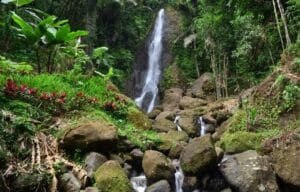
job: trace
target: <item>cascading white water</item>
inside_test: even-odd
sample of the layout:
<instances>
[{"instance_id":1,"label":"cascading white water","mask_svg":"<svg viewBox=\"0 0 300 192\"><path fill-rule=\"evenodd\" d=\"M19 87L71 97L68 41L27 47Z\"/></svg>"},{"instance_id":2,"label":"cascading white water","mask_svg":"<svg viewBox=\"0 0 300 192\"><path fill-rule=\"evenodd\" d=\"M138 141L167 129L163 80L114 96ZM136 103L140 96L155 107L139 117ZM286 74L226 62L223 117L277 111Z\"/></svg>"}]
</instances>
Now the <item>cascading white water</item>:
<instances>
[{"instance_id":1,"label":"cascading white water","mask_svg":"<svg viewBox=\"0 0 300 192\"><path fill-rule=\"evenodd\" d=\"M136 177L131 177L130 181L131 181L132 186L135 192L144 192L146 190L147 186L147 180L144 174L141 175Z\"/></svg>"},{"instance_id":2,"label":"cascading white water","mask_svg":"<svg viewBox=\"0 0 300 192\"><path fill-rule=\"evenodd\" d=\"M162 50L163 48L162 44L163 30L165 13L164 9L161 9L158 14L157 18L156 18L154 30L152 34L148 49L148 57L149 55L148 64L148 69L147 74L145 78L143 88L140 96L135 99L135 101L139 107L142 107L145 98L149 95L151 99L149 104L147 108L147 112L151 112L153 110L158 93L158 87L161 71L160 67Z\"/></svg>"},{"instance_id":3,"label":"cascading white water","mask_svg":"<svg viewBox=\"0 0 300 192\"><path fill-rule=\"evenodd\" d=\"M203 117L199 117L197 121L199 128L200 136L206 135L205 134L208 128L207 124L203 121Z\"/></svg>"},{"instance_id":4,"label":"cascading white water","mask_svg":"<svg viewBox=\"0 0 300 192\"><path fill-rule=\"evenodd\" d=\"M179 124L180 116L178 115L176 115L174 122L175 126L176 124L177 130L178 131L183 131Z\"/></svg>"},{"instance_id":5,"label":"cascading white water","mask_svg":"<svg viewBox=\"0 0 300 192\"><path fill-rule=\"evenodd\" d=\"M176 192L183 192L182 186L183 186L184 179L184 175L180 165L180 161L176 159L172 161L173 165L174 166L176 170L175 175L175 180Z\"/></svg>"}]
</instances>

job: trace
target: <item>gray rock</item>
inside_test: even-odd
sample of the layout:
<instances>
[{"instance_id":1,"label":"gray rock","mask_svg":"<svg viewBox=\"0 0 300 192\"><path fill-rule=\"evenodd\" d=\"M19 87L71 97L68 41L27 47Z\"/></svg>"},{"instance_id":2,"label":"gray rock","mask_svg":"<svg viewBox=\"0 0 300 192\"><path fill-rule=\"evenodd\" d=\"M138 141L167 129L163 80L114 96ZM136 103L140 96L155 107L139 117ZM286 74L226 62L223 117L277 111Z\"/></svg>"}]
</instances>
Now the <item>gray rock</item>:
<instances>
[{"instance_id":1,"label":"gray rock","mask_svg":"<svg viewBox=\"0 0 300 192\"><path fill-rule=\"evenodd\" d=\"M170 192L171 190L169 183L165 180L160 180L162 181L159 181L153 184L148 187L147 188L145 191L146 192Z\"/></svg>"},{"instance_id":2,"label":"gray rock","mask_svg":"<svg viewBox=\"0 0 300 192\"><path fill-rule=\"evenodd\" d=\"M199 98L204 98L208 95L210 95L214 94L214 86L213 75L210 73L203 73L192 85L192 96Z\"/></svg>"},{"instance_id":3,"label":"gray rock","mask_svg":"<svg viewBox=\"0 0 300 192\"><path fill-rule=\"evenodd\" d=\"M101 165L107 161L107 159L104 155L94 152L92 152L88 154L85 159L85 166L84 166L87 172L88 177L90 177L91 178L93 174Z\"/></svg>"},{"instance_id":4,"label":"gray rock","mask_svg":"<svg viewBox=\"0 0 300 192\"><path fill-rule=\"evenodd\" d=\"M199 107L206 105L207 105L207 101L203 100L203 99L188 97L189 96L184 96L180 101L179 105L180 109L191 109Z\"/></svg>"},{"instance_id":5,"label":"gray rock","mask_svg":"<svg viewBox=\"0 0 300 192\"><path fill-rule=\"evenodd\" d=\"M187 176L184 178L183 187L184 191L192 191L197 189L199 185L199 181L197 177L195 176Z\"/></svg>"},{"instance_id":6,"label":"gray rock","mask_svg":"<svg viewBox=\"0 0 300 192\"><path fill-rule=\"evenodd\" d=\"M179 109L179 104L183 94L183 90L178 88L173 88L165 91L164 96L163 103L163 107L164 111L173 111L177 109Z\"/></svg>"},{"instance_id":7,"label":"gray rock","mask_svg":"<svg viewBox=\"0 0 300 192\"><path fill-rule=\"evenodd\" d=\"M18 177L13 181L12 188L13 188L12 191L23 192L32 192L39 191L49 186L49 181L48 179L50 175L49 175L45 173L37 174L39 173L20 173L16 176Z\"/></svg>"},{"instance_id":8,"label":"gray rock","mask_svg":"<svg viewBox=\"0 0 300 192\"><path fill-rule=\"evenodd\" d=\"M109 160L112 160L117 161L122 167L124 165L124 161L119 155L111 154L110 153Z\"/></svg>"},{"instance_id":9,"label":"gray rock","mask_svg":"<svg viewBox=\"0 0 300 192\"><path fill-rule=\"evenodd\" d=\"M102 152L109 152L116 148L118 139L117 128L113 125L103 119L96 119L98 120L88 122L84 122L78 123L78 125L71 129L67 131L64 137L63 141L63 145L66 149L70 150L74 150L79 149L83 151L89 152L93 151Z\"/></svg>"},{"instance_id":10,"label":"gray rock","mask_svg":"<svg viewBox=\"0 0 300 192\"><path fill-rule=\"evenodd\" d=\"M300 165L299 167L300 159L300 128L299 128L294 131L290 137L286 137L284 141L281 143L277 141L274 143L276 143L271 154L272 160L276 174L286 183L293 186L299 190L300 190Z\"/></svg>"},{"instance_id":11,"label":"gray rock","mask_svg":"<svg viewBox=\"0 0 300 192\"><path fill-rule=\"evenodd\" d=\"M162 153L157 151L151 150L147 150L149 151L146 151L143 158L142 165L144 172L150 184L157 181L162 180L164 180L173 181L174 177L175 170L170 159L169 159Z\"/></svg>"},{"instance_id":12,"label":"gray rock","mask_svg":"<svg viewBox=\"0 0 300 192\"><path fill-rule=\"evenodd\" d=\"M88 187L83 191L86 192L99 192L99 190L95 187Z\"/></svg>"},{"instance_id":13,"label":"gray rock","mask_svg":"<svg viewBox=\"0 0 300 192\"><path fill-rule=\"evenodd\" d=\"M266 156L262 156L258 155L256 151L251 150L238 154L227 157L227 160L221 164L220 169L225 178L232 186L236 187L239 191L244 192L267 191L274 192L279 191L273 171L269 162L269 158Z\"/></svg>"},{"instance_id":14,"label":"gray rock","mask_svg":"<svg viewBox=\"0 0 300 192\"><path fill-rule=\"evenodd\" d=\"M60 188L61 190L59 191L68 192L80 192L81 186L80 180L79 182L78 179L74 176L72 172L68 172L68 173L63 174L60 180L61 185Z\"/></svg>"},{"instance_id":15,"label":"gray rock","mask_svg":"<svg viewBox=\"0 0 300 192\"><path fill-rule=\"evenodd\" d=\"M193 139L183 150L181 153L180 158L180 163L183 171L188 174L200 174L210 170L211 169L217 166L217 155L214 147L212 143L211 136L207 134L207 135Z\"/></svg>"}]
</instances>

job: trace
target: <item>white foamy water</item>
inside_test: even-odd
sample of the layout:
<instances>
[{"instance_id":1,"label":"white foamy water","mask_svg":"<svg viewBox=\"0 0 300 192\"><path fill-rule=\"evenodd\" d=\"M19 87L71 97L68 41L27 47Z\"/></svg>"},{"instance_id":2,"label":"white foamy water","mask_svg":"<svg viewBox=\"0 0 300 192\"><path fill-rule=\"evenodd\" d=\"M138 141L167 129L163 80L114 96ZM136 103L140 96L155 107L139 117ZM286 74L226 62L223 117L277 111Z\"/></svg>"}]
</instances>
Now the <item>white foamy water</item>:
<instances>
[{"instance_id":1,"label":"white foamy water","mask_svg":"<svg viewBox=\"0 0 300 192\"><path fill-rule=\"evenodd\" d=\"M131 181L132 186L135 192L144 192L146 190L147 186L147 180L144 174L141 175L136 177L131 177L130 181Z\"/></svg>"},{"instance_id":2,"label":"white foamy water","mask_svg":"<svg viewBox=\"0 0 300 192\"><path fill-rule=\"evenodd\" d=\"M199 128L200 136L206 135L205 134L206 132L208 127L206 123L204 122L202 117L199 117L197 121Z\"/></svg>"},{"instance_id":3,"label":"white foamy water","mask_svg":"<svg viewBox=\"0 0 300 192\"><path fill-rule=\"evenodd\" d=\"M179 124L180 116L178 115L176 115L174 122L175 126L176 124L177 131L183 131Z\"/></svg>"},{"instance_id":4,"label":"white foamy water","mask_svg":"<svg viewBox=\"0 0 300 192\"><path fill-rule=\"evenodd\" d=\"M183 192L182 185L183 187L184 176L183 172L180 166L180 161L176 159L172 161L173 165L174 166L176 170L175 175L175 181L176 191L174 192Z\"/></svg>"},{"instance_id":5,"label":"white foamy water","mask_svg":"<svg viewBox=\"0 0 300 192\"><path fill-rule=\"evenodd\" d=\"M158 93L158 88L159 80L161 72L160 65L161 67L161 56L163 47L162 43L163 33L163 29L164 23L165 13L164 9L161 9L158 14L157 18L156 18L154 30L152 34L148 49L148 69L141 94L139 97L135 98L135 101L139 107L142 107L145 98L150 96L151 99L146 111L150 112L153 110Z\"/></svg>"}]
</instances>

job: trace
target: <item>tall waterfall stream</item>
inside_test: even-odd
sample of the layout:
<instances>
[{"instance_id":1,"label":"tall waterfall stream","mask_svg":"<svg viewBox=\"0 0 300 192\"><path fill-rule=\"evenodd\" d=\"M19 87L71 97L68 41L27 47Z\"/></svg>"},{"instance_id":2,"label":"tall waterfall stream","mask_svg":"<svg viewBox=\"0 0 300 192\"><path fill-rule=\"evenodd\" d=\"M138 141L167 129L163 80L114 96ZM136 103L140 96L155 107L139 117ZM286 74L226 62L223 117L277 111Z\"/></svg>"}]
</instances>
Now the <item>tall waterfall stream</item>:
<instances>
[{"instance_id":1,"label":"tall waterfall stream","mask_svg":"<svg viewBox=\"0 0 300 192\"><path fill-rule=\"evenodd\" d=\"M150 98L151 99L146 111L150 112L153 110L158 93L158 86L161 73L161 68L160 70L161 62L161 57L163 48L162 41L163 35L163 31L165 16L165 10L161 9L159 12L155 22L155 26L153 31L152 34L148 49L148 68L146 76L144 82L142 91L140 96L136 98L135 97L135 101L140 108L146 98Z\"/></svg>"}]
</instances>

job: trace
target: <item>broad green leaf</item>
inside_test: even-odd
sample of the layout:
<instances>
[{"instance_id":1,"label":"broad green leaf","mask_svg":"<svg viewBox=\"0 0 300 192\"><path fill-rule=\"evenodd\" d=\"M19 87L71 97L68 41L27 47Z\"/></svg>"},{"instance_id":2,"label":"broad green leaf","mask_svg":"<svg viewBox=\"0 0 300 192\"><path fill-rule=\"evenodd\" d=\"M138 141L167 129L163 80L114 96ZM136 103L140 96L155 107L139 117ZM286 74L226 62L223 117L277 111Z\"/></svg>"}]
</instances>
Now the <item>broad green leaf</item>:
<instances>
[{"instance_id":1,"label":"broad green leaf","mask_svg":"<svg viewBox=\"0 0 300 192\"><path fill-rule=\"evenodd\" d=\"M69 33L66 39L66 41L70 41L75 39L81 36L87 36L88 35L88 31L85 31L80 30L73 32Z\"/></svg>"},{"instance_id":2,"label":"broad green leaf","mask_svg":"<svg viewBox=\"0 0 300 192\"><path fill-rule=\"evenodd\" d=\"M31 3L32 2L34 1L32 0L16 0L15 3L16 1L16 6L23 6Z\"/></svg>"},{"instance_id":3,"label":"broad green leaf","mask_svg":"<svg viewBox=\"0 0 300 192\"><path fill-rule=\"evenodd\" d=\"M48 25L49 27L49 25L53 26L54 22L57 18L56 16L48 16L48 17L42 20L39 24L39 26L46 27Z\"/></svg>"},{"instance_id":4,"label":"broad green leaf","mask_svg":"<svg viewBox=\"0 0 300 192\"><path fill-rule=\"evenodd\" d=\"M57 22L53 25L56 27L59 27L69 22L68 20L62 20Z\"/></svg>"},{"instance_id":5,"label":"broad green leaf","mask_svg":"<svg viewBox=\"0 0 300 192\"><path fill-rule=\"evenodd\" d=\"M69 24L66 24L64 25L58 29L56 35L56 39L59 41L65 41L68 36L70 32L71 31L70 26Z\"/></svg>"},{"instance_id":6,"label":"broad green leaf","mask_svg":"<svg viewBox=\"0 0 300 192\"><path fill-rule=\"evenodd\" d=\"M34 31L31 25L29 24L19 16L16 13L12 12L12 17L13 21L19 25L20 29L20 33L22 33L25 37L27 39L33 41L35 41L37 37L35 36Z\"/></svg>"}]
</instances>

